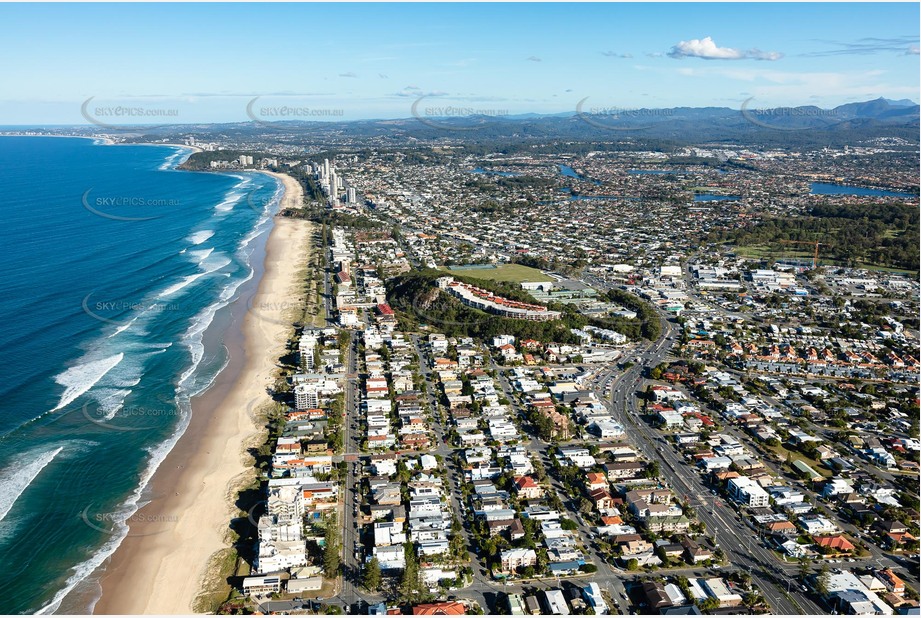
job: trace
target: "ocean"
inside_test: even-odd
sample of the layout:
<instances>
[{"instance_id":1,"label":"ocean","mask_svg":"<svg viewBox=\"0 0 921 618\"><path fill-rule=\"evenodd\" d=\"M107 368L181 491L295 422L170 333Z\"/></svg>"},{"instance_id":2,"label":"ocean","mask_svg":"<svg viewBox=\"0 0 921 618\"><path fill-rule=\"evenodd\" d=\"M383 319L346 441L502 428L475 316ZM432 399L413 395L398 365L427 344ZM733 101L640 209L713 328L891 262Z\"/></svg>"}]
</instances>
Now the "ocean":
<instances>
[{"instance_id":1,"label":"ocean","mask_svg":"<svg viewBox=\"0 0 921 618\"><path fill-rule=\"evenodd\" d=\"M256 173L206 173L175 170L190 152L180 147L107 145L84 139L0 136L0 238L5 264L0 273L0 499L0 559L6 571L0 585L0 613L52 613L71 589L92 590L91 574L117 547L128 531L125 523L148 498L143 488L188 423L191 397L207 388L228 360L219 337L204 334L237 299L241 286L254 276L249 260L263 248L283 189L273 177Z\"/></svg>"}]
</instances>

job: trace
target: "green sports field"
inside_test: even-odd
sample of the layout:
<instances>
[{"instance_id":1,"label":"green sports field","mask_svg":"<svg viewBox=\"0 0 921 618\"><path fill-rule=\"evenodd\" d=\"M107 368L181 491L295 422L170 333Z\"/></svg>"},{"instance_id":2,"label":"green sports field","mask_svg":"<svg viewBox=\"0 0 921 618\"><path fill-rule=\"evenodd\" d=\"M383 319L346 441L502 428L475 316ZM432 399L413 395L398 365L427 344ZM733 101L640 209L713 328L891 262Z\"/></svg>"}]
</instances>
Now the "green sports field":
<instances>
[{"instance_id":1,"label":"green sports field","mask_svg":"<svg viewBox=\"0 0 921 618\"><path fill-rule=\"evenodd\" d=\"M540 270L517 264L502 264L492 268L486 268L451 270L449 266L442 269L453 275L487 280L518 283L529 281L552 281L552 278L547 275L543 274Z\"/></svg>"}]
</instances>

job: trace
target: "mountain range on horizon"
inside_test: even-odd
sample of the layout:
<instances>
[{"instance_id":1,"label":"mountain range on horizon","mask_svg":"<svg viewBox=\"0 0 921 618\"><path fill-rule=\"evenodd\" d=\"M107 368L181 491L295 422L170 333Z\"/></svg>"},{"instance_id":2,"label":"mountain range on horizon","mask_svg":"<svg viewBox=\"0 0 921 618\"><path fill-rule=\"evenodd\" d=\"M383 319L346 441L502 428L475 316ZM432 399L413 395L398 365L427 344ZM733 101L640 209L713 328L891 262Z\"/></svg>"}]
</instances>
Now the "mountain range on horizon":
<instances>
[{"instance_id":1,"label":"mountain range on horizon","mask_svg":"<svg viewBox=\"0 0 921 618\"><path fill-rule=\"evenodd\" d=\"M796 146L840 146L878 138L900 138L912 144L919 143L919 105L908 99L894 100L882 98L843 104L829 110L813 106L759 108L751 98L739 108L721 107L691 107L624 109L612 109L597 113L583 98L584 109L549 114L529 113L511 115L427 116L419 114L393 119L318 121L299 120L267 121L250 120L237 122L170 124L133 128L129 125L118 126L69 125L69 129L81 132L120 134L136 141L194 134L204 139L210 134L232 139L278 139L285 141L299 137L324 138L345 133L356 139L376 138L397 143L407 140L437 141L441 139L452 139L473 143L504 143L540 140L619 141L644 142L651 147L689 145L697 143L744 143L773 147ZM53 130L68 130L68 125L56 125Z\"/></svg>"},{"instance_id":2,"label":"mountain range on horizon","mask_svg":"<svg viewBox=\"0 0 921 618\"><path fill-rule=\"evenodd\" d=\"M762 110L766 109L775 110L818 110L851 114L858 117L876 116L887 113L892 114L910 113L910 108L918 108L919 104L909 99L896 100L881 97L871 100L842 104L832 108L823 108L811 105L801 106L783 106L771 108L757 108ZM578 114L577 110L551 113L538 113L534 112L508 115L503 117L509 119L531 119L545 117L570 117ZM645 110L652 111L677 110L723 110L742 111L739 109L716 106L693 107L685 106L680 106L669 108L632 108L626 111L633 113L641 112ZM907 113L902 111L908 109Z\"/></svg>"}]
</instances>

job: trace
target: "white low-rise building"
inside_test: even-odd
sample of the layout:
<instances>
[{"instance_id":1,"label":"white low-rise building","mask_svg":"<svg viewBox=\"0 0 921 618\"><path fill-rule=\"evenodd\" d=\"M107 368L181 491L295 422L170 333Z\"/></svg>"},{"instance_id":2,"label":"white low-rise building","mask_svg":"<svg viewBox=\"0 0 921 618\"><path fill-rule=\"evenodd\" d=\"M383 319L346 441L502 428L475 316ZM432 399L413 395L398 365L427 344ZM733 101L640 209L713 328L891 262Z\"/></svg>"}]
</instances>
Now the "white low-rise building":
<instances>
[{"instance_id":1,"label":"white low-rise building","mask_svg":"<svg viewBox=\"0 0 921 618\"><path fill-rule=\"evenodd\" d=\"M730 479L728 487L730 495L734 500L752 508L765 507L769 506L769 494L755 481L748 477L741 476L739 477Z\"/></svg>"}]
</instances>

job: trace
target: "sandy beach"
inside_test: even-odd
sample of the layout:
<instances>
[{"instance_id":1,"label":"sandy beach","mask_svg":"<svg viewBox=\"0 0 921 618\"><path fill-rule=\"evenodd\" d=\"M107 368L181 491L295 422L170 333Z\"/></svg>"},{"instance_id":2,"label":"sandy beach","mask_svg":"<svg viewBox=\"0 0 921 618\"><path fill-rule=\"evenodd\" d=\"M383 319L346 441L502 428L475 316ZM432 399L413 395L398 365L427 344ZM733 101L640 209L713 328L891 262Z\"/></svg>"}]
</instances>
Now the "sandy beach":
<instances>
[{"instance_id":1,"label":"sandy beach","mask_svg":"<svg viewBox=\"0 0 921 618\"><path fill-rule=\"evenodd\" d=\"M194 153L202 152L203 150L197 146L193 146L181 144L171 143L153 143L151 144L143 144L145 145L168 146L186 149L190 150Z\"/></svg>"},{"instance_id":2,"label":"sandy beach","mask_svg":"<svg viewBox=\"0 0 921 618\"><path fill-rule=\"evenodd\" d=\"M100 578L103 593L94 610L98 614L190 614L212 554L228 547L229 521L236 514L234 488L253 471L245 448L253 442L260 430L252 419L253 408L270 399L266 392L289 333L288 315L299 286L298 273L308 257L311 226L309 221L276 217L266 248L264 271L252 301L238 306L254 308L235 318L224 340L230 354L230 362L207 391L192 401L193 414L188 428L153 476L149 489L154 498L131 519L129 534L103 568ZM286 185L281 207L301 205L303 191L297 182L283 174L273 174Z\"/></svg>"}]
</instances>

